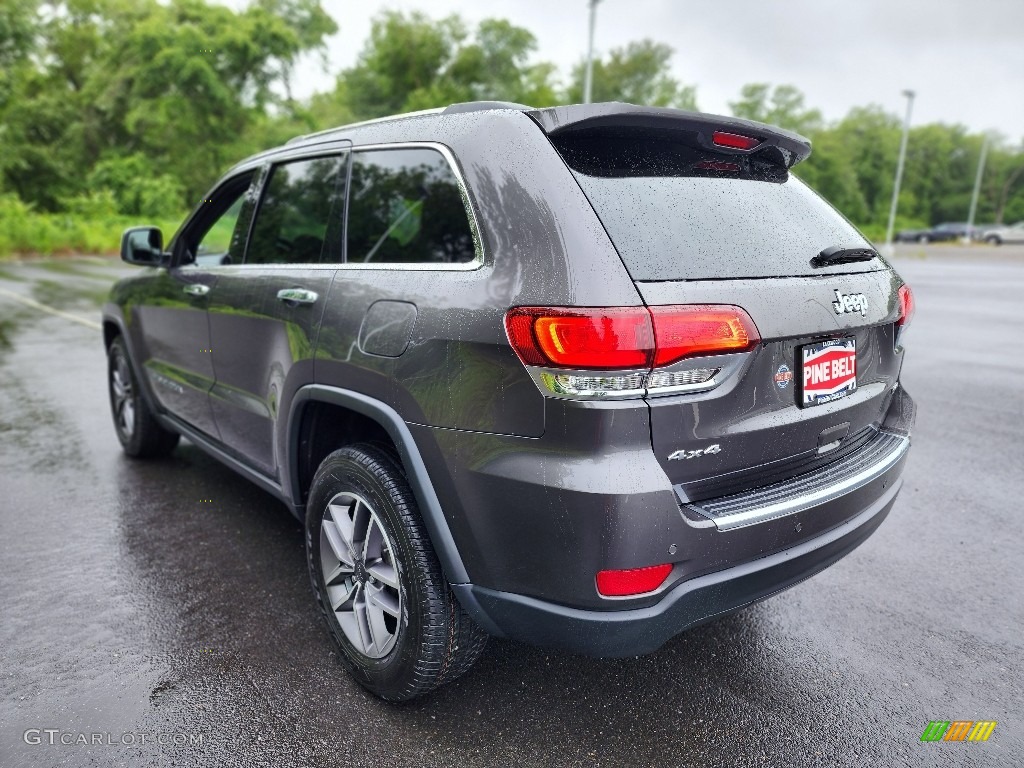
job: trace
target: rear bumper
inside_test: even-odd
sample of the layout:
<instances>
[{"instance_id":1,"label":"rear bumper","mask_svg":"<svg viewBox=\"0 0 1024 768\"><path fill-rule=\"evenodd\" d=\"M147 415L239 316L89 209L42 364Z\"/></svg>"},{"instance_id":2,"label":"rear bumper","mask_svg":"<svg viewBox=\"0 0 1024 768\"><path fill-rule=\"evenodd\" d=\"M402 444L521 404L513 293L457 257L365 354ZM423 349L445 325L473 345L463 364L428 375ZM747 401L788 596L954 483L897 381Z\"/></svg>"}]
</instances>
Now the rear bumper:
<instances>
[{"instance_id":1,"label":"rear bumper","mask_svg":"<svg viewBox=\"0 0 1024 768\"><path fill-rule=\"evenodd\" d=\"M495 635L539 645L555 647L592 656L617 657L651 653L680 632L783 591L838 561L868 538L887 516L902 484L901 473L905 459L904 455L888 470L883 492L865 509L834 528L781 551L678 583L651 606L624 610L591 610L568 607L521 595L497 591L469 584L452 585L462 604L486 630Z\"/></svg>"}]
</instances>

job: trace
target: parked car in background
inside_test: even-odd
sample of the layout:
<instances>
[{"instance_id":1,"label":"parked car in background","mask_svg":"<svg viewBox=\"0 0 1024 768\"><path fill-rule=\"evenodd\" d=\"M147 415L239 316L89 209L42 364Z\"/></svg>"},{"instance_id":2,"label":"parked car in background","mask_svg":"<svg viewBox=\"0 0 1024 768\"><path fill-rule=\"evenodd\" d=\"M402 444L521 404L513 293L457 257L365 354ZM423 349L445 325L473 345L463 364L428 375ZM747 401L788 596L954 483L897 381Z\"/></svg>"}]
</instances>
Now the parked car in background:
<instances>
[{"instance_id":1,"label":"parked car in background","mask_svg":"<svg viewBox=\"0 0 1024 768\"><path fill-rule=\"evenodd\" d=\"M894 240L898 242L916 242L921 243L954 241L965 237L969 232L973 233L977 229L970 227L966 222L946 222L929 229L903 230L896 234Z\"/></svg>"},{"instance_id":2,"label":"parked car in background","mask_svg":"<svg viewBox=\"0 0 1024 768\"><path fill-rule=\"evenodd\" d=\"M981 231L979 240L995 245L1000 245L1004 243L1024 243L1024 220L1011 225L1000 225L985 229Z\"/></svg>"}]
</instances>

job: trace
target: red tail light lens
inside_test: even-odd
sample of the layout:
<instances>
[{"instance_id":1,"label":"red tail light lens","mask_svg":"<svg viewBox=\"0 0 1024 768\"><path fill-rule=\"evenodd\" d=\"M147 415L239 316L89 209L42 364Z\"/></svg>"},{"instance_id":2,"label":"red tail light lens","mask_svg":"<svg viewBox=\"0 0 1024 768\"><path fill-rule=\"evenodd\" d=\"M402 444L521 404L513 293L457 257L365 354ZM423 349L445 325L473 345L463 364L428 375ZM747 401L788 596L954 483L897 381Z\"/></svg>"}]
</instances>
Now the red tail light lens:
<instances>
[{"instance_id":1,"label":"red tail light lens","mask_svg":"<svg viewBox=\"0 0 1024 768\"><path fill-rule=\"evenodd\" d=\"M676 306L649 307L653 318L656 347L654 367L667 365L687 357L745 351L754 347L760 340L757 330L748 314L740 307L724 305L680 305Z\"/></svg>"},{"instance_id":2,"label":"red tail light lens","mask_svg":"<svg viewBox=\"0 0 1024 768\"><path fill-rule=\"evenodd\" d=\"M896 324L902 328L909 324L912 318L916 308L912 292L909 286L905 284L898 289L899 311L899 316Z\"/></svg>"},{"instance_id":3,"label":"red tail light lens","mask_svg":"<svg viewBox=\"0 0 1024 768\"><path fill-rule=\"evenodd\" d=\"M603 596L612 597L638 595L653 591L662 585L672 570L672 564L663 564L648 567L624 570L606 570L598 572L596 579L598 592Z\"/></svg>"},{"instance_id":4,"label":"red tail light lens","mask_svg":"<svg viewBox=\"0 0 1024 768\"><path fill-rule=\"evenodd\" d=\"M505 318L507 332L511 343L525 364L569 368L598 369L608 370L649 367L654 347L654 339L649 314L645 307L627 308L597 308L563 309L524 307L510 309Z\"/></svg>"},{"instance_id":5,"label":"red tail light lens","mask_svg":"<svg viewBox=\"0 0 1024 768\"><path fill-rule=\"evenodd\" d=\"M747 351L761 341L753 322L742 308L726 305L677 305L673 306L614 308L556 308L522 307L510 309L505 318L506 329L511 344L526 365L605 370L650 368L667 365L687 357Z\"/></svg>"},{"instance_id":6,"label":"red tail light lens","mask_svg":"<svg viewBox=\"0 0 1024 768\"><path fill-rule=\"evenodd\" d=\"M725 147L736 149L747 150L752 149L762 143L759 139L737 134L719 131L715 131L712 135L712 140L715 145Z\"/></svg>"}]
</instances>

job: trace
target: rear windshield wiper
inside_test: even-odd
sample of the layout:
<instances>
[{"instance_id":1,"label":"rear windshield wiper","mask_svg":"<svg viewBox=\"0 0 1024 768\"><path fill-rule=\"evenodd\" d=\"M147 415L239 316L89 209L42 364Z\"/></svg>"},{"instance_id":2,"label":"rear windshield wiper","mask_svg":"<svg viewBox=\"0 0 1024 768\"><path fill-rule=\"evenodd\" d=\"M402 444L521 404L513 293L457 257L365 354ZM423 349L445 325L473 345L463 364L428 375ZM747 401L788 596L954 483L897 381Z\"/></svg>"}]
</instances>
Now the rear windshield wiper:
<instances>
[{"instance_id":1,"label":"rear windshield wiper","mask_svg":"<svg viewBox=\"0 0 1024 768\"><path fill-rule=\"evenodd\" d=\"M833 246L824 249L816 256L811 259L810 263L812 267L822 267L853 262L868 261L880 256L875 250L868 248L844 248L840 246Z\"/></svg>"}]
</instances>

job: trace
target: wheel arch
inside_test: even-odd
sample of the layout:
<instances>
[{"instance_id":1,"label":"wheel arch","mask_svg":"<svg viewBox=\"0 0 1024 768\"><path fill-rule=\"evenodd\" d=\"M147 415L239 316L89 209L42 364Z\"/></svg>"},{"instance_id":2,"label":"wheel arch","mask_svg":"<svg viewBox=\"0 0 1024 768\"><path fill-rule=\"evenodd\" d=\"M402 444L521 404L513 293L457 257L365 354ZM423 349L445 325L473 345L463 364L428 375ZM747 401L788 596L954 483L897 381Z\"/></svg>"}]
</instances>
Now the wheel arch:
<instances>
[{"instance_id":1,"label":"wheel arch","mask_svg":"<svg viewBox=\"0 0 1024 768\"><path fill-rule=\"evenodd\" d=\"M303 515L307 484L304 488L304 481L315 473L316 467L303 466L303 456L318 455L315 450L310 454L308 445L304 445L309 427L307 415L320 404L337 407L356 415L372 426L363 437L372 441L385 435L396 451L412 490L431 541L446 578L451 584L468 583L469 578L424 462L410 430L397 411L380 401L355 391L315 384L300 388L293 397L289 413L287 448L287 492L292 500L292 508Z\"/></svg>"}]
</instances>

